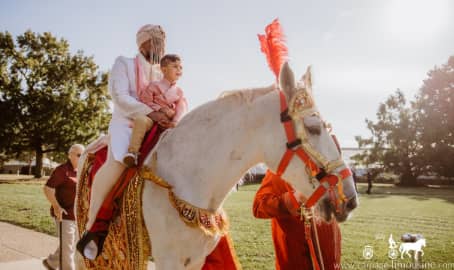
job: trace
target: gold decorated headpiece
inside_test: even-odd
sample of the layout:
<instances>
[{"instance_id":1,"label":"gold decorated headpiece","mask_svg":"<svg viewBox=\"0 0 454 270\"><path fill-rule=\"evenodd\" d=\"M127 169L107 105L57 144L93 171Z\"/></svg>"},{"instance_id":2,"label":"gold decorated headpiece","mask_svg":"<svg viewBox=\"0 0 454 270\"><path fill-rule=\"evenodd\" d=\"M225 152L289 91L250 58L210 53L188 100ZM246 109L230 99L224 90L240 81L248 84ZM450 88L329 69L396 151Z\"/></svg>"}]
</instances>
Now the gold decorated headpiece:
<instances>
[{"instance_id":1,"label":"gold decorated headpiece","mask_svg":"<svg viewBox=\"0 0 454 270\"><path fill-rule=\"evenodd\" d=\"M306 89L298 90L291 100L289 106L289 115L294 116L302 116L308 114L306 113L313 110L310 109L314 108L314 102L312 97L310 94Z\"/></svg>"}]
</instances>

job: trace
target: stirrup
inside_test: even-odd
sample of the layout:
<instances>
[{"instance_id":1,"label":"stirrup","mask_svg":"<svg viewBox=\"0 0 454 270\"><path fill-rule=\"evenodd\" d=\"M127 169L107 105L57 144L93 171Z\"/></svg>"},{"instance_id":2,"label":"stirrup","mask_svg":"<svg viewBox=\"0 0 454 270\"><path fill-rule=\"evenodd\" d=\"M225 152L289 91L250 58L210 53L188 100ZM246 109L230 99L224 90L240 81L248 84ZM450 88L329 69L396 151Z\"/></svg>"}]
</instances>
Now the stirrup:
<instances>
[{"instance_id":1,"label":"stirrup","mask_svg":"<svg viewBox=\"0 0 454 270\"><path fill-rule=\"evenodd\" d=\"M129 168L136 167L138 164L138 153L135 153L129 152L124 156L123 161L123 163Z\"/></svg>"},{"instance_id":2,"label":"stirrup","mask_svg":"<svg viewBox=\"0 0 454 270\"><path fill-rule=\"evenodd\" d=\"M105 239L107 236L107 232L95 232L85 231L82 236L80 240L77 243L76 248L83 257L90 260L95 260L102 252L103 246ZM88 257L85 253L86 249L91 241L96 245L97 251L96 255L93 257Z\"/></svg>"}]
</instances>

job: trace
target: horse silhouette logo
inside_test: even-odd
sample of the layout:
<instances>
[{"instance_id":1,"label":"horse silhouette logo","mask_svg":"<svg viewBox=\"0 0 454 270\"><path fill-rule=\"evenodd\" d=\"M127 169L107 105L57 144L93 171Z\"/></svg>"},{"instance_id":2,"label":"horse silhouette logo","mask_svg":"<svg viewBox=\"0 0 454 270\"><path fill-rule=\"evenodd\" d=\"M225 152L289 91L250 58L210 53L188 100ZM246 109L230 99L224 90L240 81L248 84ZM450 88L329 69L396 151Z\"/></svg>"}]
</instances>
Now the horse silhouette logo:
<instances>
[{"instance_id":1,"label":"horse silhouette logo","mask_svg":"<svg viewBox=\"0 0 454 270\"><path fill-rule=\"evenodd\" d=\"M402 242L399 248L399 252L401 253L401 259L403 259L404 254L407 254L411 259L411 256L409 252L410 251L412 250L414 253L414 258L417 259L417 255L420 251L421 252L421 256L424 256L424 251L423 253L422 247L425 247L426 245L426 239L422 238L421 238L414 242Z\"/></svg>"}]
</instances>

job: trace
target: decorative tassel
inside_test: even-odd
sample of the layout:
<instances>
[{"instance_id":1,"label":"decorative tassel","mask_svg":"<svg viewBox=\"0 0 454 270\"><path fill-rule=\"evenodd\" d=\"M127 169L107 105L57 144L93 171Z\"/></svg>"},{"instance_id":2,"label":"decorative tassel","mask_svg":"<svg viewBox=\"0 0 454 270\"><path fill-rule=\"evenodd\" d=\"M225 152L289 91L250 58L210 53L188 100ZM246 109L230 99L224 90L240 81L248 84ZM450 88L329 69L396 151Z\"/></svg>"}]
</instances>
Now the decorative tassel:
<instances>
[{"instance_id":1,"label":"decorative tassel","mask_svg":"<svg viewBox=\"0 0 454 270\"><path fill-rule=\"evenodd\" d=\"M280 71L282 64L288 60L288 51L284 34L281 26L278 19L274 19L272 23L266 26L265 31L265 35L258 34L259 39L261 47L261 51L265 54L270 68L276 77L276 81L278 81Z\"/></svg>"}]
</instances>

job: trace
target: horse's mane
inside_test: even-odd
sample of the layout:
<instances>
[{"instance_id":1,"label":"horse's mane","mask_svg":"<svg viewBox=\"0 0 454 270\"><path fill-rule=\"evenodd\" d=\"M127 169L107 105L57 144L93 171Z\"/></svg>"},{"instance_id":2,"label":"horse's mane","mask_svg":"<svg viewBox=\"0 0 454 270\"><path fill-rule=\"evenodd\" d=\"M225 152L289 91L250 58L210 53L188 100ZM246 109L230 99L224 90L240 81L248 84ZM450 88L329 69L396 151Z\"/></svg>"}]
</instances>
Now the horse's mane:
<instances>
[{"instance_id":1,"label":"horse's mane","mask_svg":"<svg viewBox=\"0 0 454 270\"><path fill-rule=\"evenodd\" d=\"M222 114L229 113L234 110L243 106L244 105L248 105L254 102L258 98L267 94L274 90L276 86L272 85L271 86L260 88L253 88L238 90L225 91L216 99L208 102L199 106L188 113L180 122L177 127L187 124L188 122L192 122L196 118L200 118L196 120L211 118L216 118Z\"/></svg>"},{"instance_id":2,"label":"horse's mane","mask_svg":"<svg viewBox=\"0 0 454 270\"><path fill-rule=\"evenodd\" d=\"M238 99L239 101L248 103L248 104L252 102L258 97L265 95L273 90L277 88L273 85L270 86L261 88L253 88L238 90L233 90L225 91L221 93L217 100L230 99L228 98L234 99Z\"/></svg>"}]
</instances>

